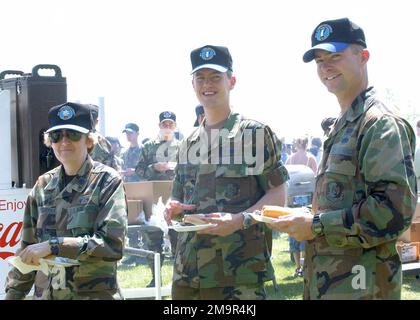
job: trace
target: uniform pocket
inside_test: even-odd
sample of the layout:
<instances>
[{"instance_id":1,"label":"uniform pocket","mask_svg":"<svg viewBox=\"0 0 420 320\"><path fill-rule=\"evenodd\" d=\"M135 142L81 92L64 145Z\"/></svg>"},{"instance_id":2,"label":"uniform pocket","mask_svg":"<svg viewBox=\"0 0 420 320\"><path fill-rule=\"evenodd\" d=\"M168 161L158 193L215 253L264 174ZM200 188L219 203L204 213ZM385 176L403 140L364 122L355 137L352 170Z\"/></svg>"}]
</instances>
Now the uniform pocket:
<instances>
[{"instance_id":1,"label":"uniform pocket","mask_svg":"<svg viewBox=\"0 0 420 320\"><path fill-rule=\"evenodd\" d=\"M215 183L216 191L216 201L219 207L223 207L223 212L228 212L235 213L245 209L252 205L251 201L254 197L252 190L257 190L256 182L254 177L247 175L246 170L247 167L242 165L226 165L222 166L219 166L216 171L216 179Z\"/></svg>"},{"instance_id":2,"label":"uniform pocket","mask_svg":"<svg viewBox=\"0 0 420 320\"><path fill-rule=\"evenodd\" d=\"M40 241L44 241L50 237L51 236L55 236L56 234L56 209L53 207L39 207L38 210L39 214L37 222L36 230L36 234Z\"/></svg>"},{"instance_id":3,"label":"uniform pocket","mask_svg":"<svg viewBox=\"0 0 420 320\"><path fill-rule=\"evenodd\" d=\"M194 204L196 199L195 198L194 192L195 188L197 171L197 167L196 165L186 164L178 164L178 169L179 181L181 182L184 196L183 202L189 204Z\"/></svg>"},{"instance_id":4,"label":"uniform pocket","mask_svg":"<svg viewBox=\"0 0 420 320\"><path fill-rule=\"evenodd\" d=\"M74 236L78 236L86 234L91 234L94 228L94 224L98 213L98 207L91 205L85 206L80 206L68 208L68 220L67 229L71 231Z\"/></svg>"},{"instance_id":5,"label":"uniform pocket","mask_svg":"<svg viewBox=\"0 0 420 320\"><path fill-rule=\"evenodd\" d=\"M321 188L317 188L317 194L318 204L320 208L328 208L332 210L351 207L353 205L353 201L355 194L355 181L356 167L354 163L351 159L338 161L338 155L335 155L328 160L326 169L324 173L319 175L318 185L319 183Z\"/></svg>"},{"instance_id":6,"label":"uniform pocket","mask_svg":"<svg viewBox=\"0 0 420 320\"><path fill-rule=\"evenodd\" d=\"M325 172L329 172L333 173L340 174L347 176L355 176L356 172L356 167L351 160L340 160L342 161L338 162L329 161L328 166Z\"/></svg>"},{"instance_id":7,"label":"uniform pocket","mask_svg":"<svg viewBox=\"0 0 420 320\"><path fill-rule=\"evenodd\" d=\"M375 249L367 252L360 248L336 248L327 246L325 242L315 243L315 255L311 257L311 264L313 269L311 273L313 275L311 289L314 298L323 299L372 299L375 267L376 260Z\"/></svg>"}]
</instances>

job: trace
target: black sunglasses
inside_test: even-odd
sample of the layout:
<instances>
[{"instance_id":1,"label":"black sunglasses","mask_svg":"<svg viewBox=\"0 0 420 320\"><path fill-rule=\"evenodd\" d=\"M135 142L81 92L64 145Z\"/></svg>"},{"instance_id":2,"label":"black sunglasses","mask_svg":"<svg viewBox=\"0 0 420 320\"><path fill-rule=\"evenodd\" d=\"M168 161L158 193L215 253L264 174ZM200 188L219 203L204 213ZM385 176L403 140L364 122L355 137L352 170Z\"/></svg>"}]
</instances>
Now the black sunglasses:
<instances>
[{"instance_id":1,"label":"black sunglasses","mask_svg":"<svg viewBox=\"0 0 420 320\"><path fill-rule=\"evenodd\" d=\"M83 134L83 133L74 130L70 130L68 129L66 130L62 130L54 131L49 133L49 137L52 142L55 143L59 142L63 137L64 136L65 136L69 139L74 142L76 142L80 140Z\"/></svg>"}]
</instances>

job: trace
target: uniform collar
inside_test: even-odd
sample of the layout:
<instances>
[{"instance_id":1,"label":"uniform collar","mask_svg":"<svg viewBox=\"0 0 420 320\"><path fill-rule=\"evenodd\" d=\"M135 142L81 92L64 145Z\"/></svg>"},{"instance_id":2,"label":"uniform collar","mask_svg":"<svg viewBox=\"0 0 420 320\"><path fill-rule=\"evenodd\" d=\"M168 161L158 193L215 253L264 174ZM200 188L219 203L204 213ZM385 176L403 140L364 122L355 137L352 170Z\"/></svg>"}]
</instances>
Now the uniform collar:
<instances>
[{"instance_id":1,"label":"uniform collar","mask_svg":"<svg viewBox=\"0 0 420 320\"><path fill-rule=\"evenodd\" d=\"M240 128L240 123L242 119L242 117L239 113L230 112L230 113L223 126L221 129L227 129L229 132L228 138L234 138L238 132ZM198 138L200 135L200 131L201 133L204 128L205 121L203 121L199 126L192 134L189 140L193 142L195 142Z\"/></svg>"},{"instance_id":2,"label":"uniform collar","mask_svg":"<svg viewBox=\"0 0 420 320\"><path fill-rule=\"evenodd\" d=\"M88 155L85 161L82 166L79 170L76 176L65 188L69 191L73 189L78 192L80 192L84 190L88 182L87 173L90 172L93 167L93 161L89 155ZM61 164L54 173L53 177L47 185L46 184L45 190L59 190L59 185L63 182L64 176L64 170Z\"/></svg>"},{"instance_id":3,"label":"uniform collar","mask_svg":"<svg viewBox=\"0 0 420 320\"><path fill-rule=\"evenodd\" d=\"M369 109L372 105L372 101L374 100L374 96L376 95L376 91L373 87L369 87L358 95L344 114L336 120L333 130L332 134L333 134L343 128L347 122L353 122Z\"/></svg>"}]
</instances>

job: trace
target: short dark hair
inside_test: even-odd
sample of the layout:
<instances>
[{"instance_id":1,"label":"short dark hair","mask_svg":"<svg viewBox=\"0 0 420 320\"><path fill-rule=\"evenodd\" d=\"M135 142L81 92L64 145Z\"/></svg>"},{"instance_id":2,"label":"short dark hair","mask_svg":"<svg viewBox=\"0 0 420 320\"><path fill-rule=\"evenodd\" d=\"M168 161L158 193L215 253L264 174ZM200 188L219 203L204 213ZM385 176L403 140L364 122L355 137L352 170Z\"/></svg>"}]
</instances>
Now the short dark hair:
<instances>
[{"instance_id":1,"label":"short dark hair","mask_svg":"<svg viewBox=\"0 0 420 320\"><path fill-rule=\"evenodd\" d=\"M99 112L99 108L98 106L93 104L89 104L89 105L91 111L91 115L94 122L96 122L98 119Z\"/></svg>"}]
</instances>

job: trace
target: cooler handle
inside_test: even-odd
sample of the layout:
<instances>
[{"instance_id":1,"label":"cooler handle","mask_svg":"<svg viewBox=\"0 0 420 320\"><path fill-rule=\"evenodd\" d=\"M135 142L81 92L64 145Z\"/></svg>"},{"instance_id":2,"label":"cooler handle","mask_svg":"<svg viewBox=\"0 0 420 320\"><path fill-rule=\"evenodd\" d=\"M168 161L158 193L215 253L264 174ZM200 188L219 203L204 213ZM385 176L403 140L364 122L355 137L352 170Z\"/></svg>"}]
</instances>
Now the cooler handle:
<instances>
[{"instance_id":1,"label":"cooler handle","mask_svg":"<svg viewBox=\"0 0 420 320\"><path fill-rule=\"evenodd\" d=\"M25 73L24 72L16 70L5 70L0 73L0 80L1 80L5 79L6 75L17 75L21 76Z\"/></svg>"},{"instance_id":2,"label":"cooler handle","mask_svg":"<svg viewBox=\"0 0 420 320\"><path fill-rule=\"evenodd\" d=\"M41 64L34 66L32 70L32 76L37 77L43 77L39 75L38 72L41 69L51 69L55 71L55 76L52 77L54 77L61 78L62 76L61 70L57 65L47 64Z\"/></svg>"}]
</instances>

